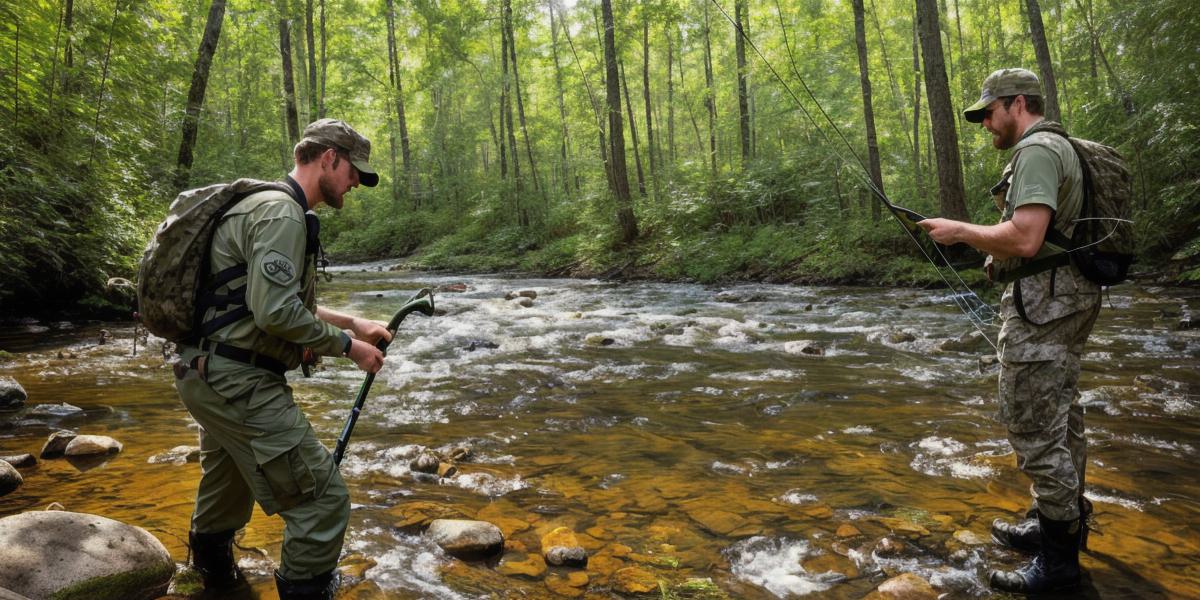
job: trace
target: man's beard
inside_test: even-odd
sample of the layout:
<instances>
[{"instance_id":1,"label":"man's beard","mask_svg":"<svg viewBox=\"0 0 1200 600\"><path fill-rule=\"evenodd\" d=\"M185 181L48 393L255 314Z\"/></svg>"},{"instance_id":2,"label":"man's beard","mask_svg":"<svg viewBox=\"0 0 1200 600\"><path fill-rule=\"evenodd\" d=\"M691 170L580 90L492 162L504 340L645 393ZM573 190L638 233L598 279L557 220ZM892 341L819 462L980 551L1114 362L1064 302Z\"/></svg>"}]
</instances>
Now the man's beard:
<instances>
[{"instance_id":1,"label":"man's beard","mask_svg":"<svg viewBox=\"0 0 1200 600\"><path fill-rule=\"evenodd\" d=\"M335 209L341 209L344 203L343 193L339 193L334 187L327 177L323 175L319 178L318 183L319 190L325 203Z\"/></svg>"},{"instance_id":2,"label":"man's beard","mask_svg":"<svg viewBox=\"0 0 1200 600\"><path fill-rule=\"evenodd\" d=\"M1009 120L1004 128L998 130L993 139L994 147L1000 150L1007 150L1013 147L1018 142L1018 134L1016 120Z\"/></svg>"}]
</instances>

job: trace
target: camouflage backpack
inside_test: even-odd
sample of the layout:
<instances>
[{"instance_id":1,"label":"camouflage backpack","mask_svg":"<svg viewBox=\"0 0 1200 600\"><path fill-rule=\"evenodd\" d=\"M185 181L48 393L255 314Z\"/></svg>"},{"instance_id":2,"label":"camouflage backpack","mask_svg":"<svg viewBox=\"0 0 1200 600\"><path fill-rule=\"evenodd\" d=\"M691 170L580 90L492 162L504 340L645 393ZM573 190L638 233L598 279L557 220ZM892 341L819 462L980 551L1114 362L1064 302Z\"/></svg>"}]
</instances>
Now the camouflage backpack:
<instances>
[{"instance_id":1,"label":"camouflage backpack","mask_svg":"<svg viewBox=\"0 0 1200 600\"><path fill-rule=\"evenodd\" d=\"M240 179L228 184L217 184L180 193L170 205L166 219L159 225L147 246L139 265L137 292L138 308L143 325L153 334L175 342L192 341L208 306L197 299L204 293L226 282L209 281L210 251L215 230L225 213L240 201L253 194L269 190L282 191L293 197L292 189L285 183Z\"/></svg>"},{"instance_id":2,"label":"camouflage backpack","mask_svg":"<svg viewBox=\"0 0 1200 600\"><path fill-rule=\"evenodd\" d=\"M1124 160L1114 148L1095 142L1069 136L1063 127L1056 122L1044 121L1034 126L1033 132L1044 131L1062 136L1068 140L1080 159L1083 178L1083 201L1073 234L1070 238L1052 227L1046 232L1046 241L1066 249L1066 253L1050 256L1029 262L1013 272L1010 279L1017 279L1069 263L1075 265L1087 279L1101 285L1112 285L1125 281L1130 266L1134 259L1135 240L1130 213L1132 198L1131 176Z\"/></svg>"}]
</instances>

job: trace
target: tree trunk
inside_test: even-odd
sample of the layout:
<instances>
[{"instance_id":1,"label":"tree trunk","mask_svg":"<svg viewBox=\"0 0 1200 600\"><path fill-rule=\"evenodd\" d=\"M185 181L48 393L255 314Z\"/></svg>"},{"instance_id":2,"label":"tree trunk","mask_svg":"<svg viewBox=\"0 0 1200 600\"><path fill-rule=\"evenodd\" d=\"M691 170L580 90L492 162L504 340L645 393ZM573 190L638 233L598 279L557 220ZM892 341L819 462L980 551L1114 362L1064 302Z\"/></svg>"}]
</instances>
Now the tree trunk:
<instances>
[{"instance_id":1,"label":"tree trunk","mask_svg":"<svg viewBox=\"0 0 1200 600\"><path fill-rule=\"evenodd\" d=\"M914 85L913 89L912 154L912 158L914 173L914 184L916 188L918 198L924 200L926 196L923 171L921 165L920 119L921 111L921 67L919 49L918 29L917 20L914 15L912 30L913 37L912 42L913 69Z\"/></svg>"},{"instance_id":2,"label":"tree trunk","mask_svg":"<svg viewBox=\"0 0 1200 600\"><path fill-rule=\"evenodd\" d=\"M568 157L568 130L567 117L565 108L563 78L558 50L558 27L553 4L554 0L548 0L551 25L551 47L554 64L557 96L561 128L560 150L561 158L561 175L563 179L563 192L570 195L570 165Z\"/></svg>"},{"instance_id":3,"label":"tree trunk","mask_svg":"<svg viewBox=\"0 0 1200 600\"><path fill-rule=\"evenodd\" d=\"M282 61L285 113L288 135L289 144L295 144L299 138L299 130L292 60L292 52L290 38L290 24L287 14L286 1L280 1L278 5L279 11L279 23L278 21L280 52Z\"/></svg>"},{"instance_id":4,"label":"tree trunk","mask_svg":"<svg viewBox=\"0 0 1200 600\"><path fill-rule=\"evenodd\" d=\"M709 122L709 153L712 176L716 177L718 172L717 163L716 120L715 93L713 83L710 35L710 25L708 4L707 1L704 5L704 24L703 28L704 48L704 60L706 87L705 104L708 112Z\"/></svg>"},{"instance_id":5,"label":"tree trunk","mask_svg":"<svg viewBox=\"0 0 1200 600\"><path fill-rule=\"evenodd\" d=\"M325 118L325 110L327 62L327 47L326 24L325 0L320 0L320 80L319 87L318 118Z\"/></svg>"},{"instance_id":6,"label":"tree trunk","mask_svg":"<svg viewBox=\"0 0 1200 600\"><path fill-rule=\"evenodd\" d=\"M665 36L667 40L667 73L668 77L667 86L668 130L668 144L670 161L673 165L676 160L675 123L674 106L674 84L672 72L673 68L674 53L673 42L674 24L672 23L666 30Z\"/></svg>"},{"instance_id":7,"label":"tree trunk","mask_svg":"<svg viewBox=\"0 0 1200 600\"><path fill-rule=\"evenodd\" d=\"M519 123L522 131L522 135L525 145L530 166L530 172L536 192L541 190L531 142L529 137L522 96L512 19L511 0L504 0L504 22L509 41L508 45L512 67L514 90L517 103ZM514 149L514 162L516 159L516 154Z\"/></svg>"},{"instance_id":8,"label":"tree trunk","mask_svg":"<svg viewBox=\"0 0 1200 600\"><path fill-rule=\"evenodd\" d=\"M626 108L628 116L631 138L633 146L638 184L638 189L641 196L646 197L647 193L639 146L639 139L636 127L636 120L634 116L630 99L629 88L626 77L623 61L619 61L619 67Z\"/></svg>"},{"instance_id":9,"label":"tree trunk","mask_svg":"<svg viewBox=\"0 0 1200 600\"><path fill-rule=\"evenodd\" d=\"M307 51L308 75L309 104L310 110L309 114L311 119L315 120L319 110L318 104L317 77L317 70L315 44L313 0L306 0L306 8L305 15Z\"/></svg>"},{"instance_id":10,"label":"tree trunk","mask_svg":"<svg viewBox=\"0 0 1200 600\"><path fill-rule=\"evenodd\" d=\"M175 189L182 190L187 186L190 171L193 161L193 151L198 131L199 116L203 105L210 69L220 36L226 4L226 0L212 0L204 33L198 50L182 126L182 135L174 181Z\"/></svg>"},{"instance_id":11,"label":"tree trunk","mask_svg":"<svg viewBox=\"0 0 1200 600\"><path fill-rule=\"evenodd\" d=\"M505 115L507 110L508 94L508 62L505 58L507 54L507 37L502 24L500 28L501 36L501 68L502 66L499 104L498 109L499 137L499 167L502 181L508 179L507 159L508 155L507 140L507 131L505 123Z\"/></svg>"},{"instance_id":12,"label":"tree trunk","mask_svg":"<svg viewBox=\"0 0 1200 600\"><path fill-rule=\"evenodd\" d=\"M737 67L739 119L739 130L741 149L742 167L745 169L751 157L750 120L747 77L747 65L745 51L745 32L744 23L746 16L746 0L735 0L735 19L736 23L735 40Z\"/></svg>"},{"instance_id":13,"label":"tree trunk","mask_svg":"<svg viewBox=\"0 0 1200 600\"><path fill-rule=\"evenodd\" d=\"M863 0L852 0L855 24L856 41L860 73L860 82L863 100L863 106L868 154L868 162L871 180L879 194L884 195L884 188L881 171L880 157L873 112L871 83L869 78L868 53L866 42L864 10ZM881 202L872 202L872 217L877 222L881 215Z\"/></svg>"},{"instance_id":14,"label":"tree trunk","mask_svg":"<svg viewBox=\"0 0 1200 600\"><path fill-rule=\"evenodd\" d=\"M643 15L643 37L642 41L643 57L642 71L643 79L643 98L645 111L647 148L649 156L650 178L653 185L657 186L658 177L657 170L656 147L653 130L653 124L649 68L649 26L648 19Z\"/></svg>"},{"instance_id":15,"label":"tree trunk","mask_svg":"<svg viewBox=\"0 0 1200 600\"><path fill-rule=\"evenodd\" d=\"M389 56L389 80L393 88L397 125L400 136L400 144L403 181L399 182L393 181L393 193L398 195L402 193L412 195L414 190L416 176L411 154L410 142L403 96L403 88L400 73L398 54L398 44L395 33L395 15L394 0L387 0L387 17Z\"/></svg>"},{"instance_id":16,"label":"tree trunk","mask_svg":"<svg viewBox=\"0 0 1200 600\"><path fill-rule=\"evenodd\" d=\"M1130 92L1123 86L1121 81L1112 68L1100 42L1099 34L1092 19L1090 3L1086 10L1080 0L1076 0L1077 7L1085 13L1085 19L1093 45L1094 50L1098 55L1109 79L1109 83L1121 98L1123 106L1127 116L1131 116L1137 112Z\"/></svg>"},{"instance_id":17,"label":"tree trunk","mask_svg":"<svg viewBox=\"0 0 1200 600\"><path fill-rule=\"evenodd\" d=\"M1057 86L1049 47L1046 39L1040 7L1037 0L1025 0L1032 39L1042 81L1046 118L1052 121L1062 122L1058 99Z\"/></svg>"},{"instance_id":18,"label":"tree trunk","mask_svg":"<svg viewBox=\"0 0 1200 600\"><path fill-rule=\"evenodd\" d=\"M103 63L101 79L99 83L95 105L95 119L93 127L93 137L88 165L89 169L94 160L99 137L100 123L105 86L109 69L113 39L121 6L121 0L115 0L113 16L108 37Z\"/></svg>"},{"instance_id":19,"label":"tree trunk","mask_svg":"<svg viewBox=\"0 0 1200 600\"><path fill-rule=\"evenodd\" d=\"M638 236L638 229L629 188L625 153L618 66L615 46L614 23L611 0L601 0L603 16L606 99L608 117L611 171L610 186L617 201L617 219L622 235L621 240L625 245L633 242Z\"/></svg>"},{"instance_id":20,"label":"tree trunk","mask_svg":"<svg viewBox=\"0 0 1200 600\"><path fill-rule=\"evenodd\" d=\"M939 195L941 202L940 216L962 221L970 220L966 207L961 163L954 117L942 52L936 0L916 0L916 11L923 58L927 94L938 169Z\"/></svg>"}]
</instances>

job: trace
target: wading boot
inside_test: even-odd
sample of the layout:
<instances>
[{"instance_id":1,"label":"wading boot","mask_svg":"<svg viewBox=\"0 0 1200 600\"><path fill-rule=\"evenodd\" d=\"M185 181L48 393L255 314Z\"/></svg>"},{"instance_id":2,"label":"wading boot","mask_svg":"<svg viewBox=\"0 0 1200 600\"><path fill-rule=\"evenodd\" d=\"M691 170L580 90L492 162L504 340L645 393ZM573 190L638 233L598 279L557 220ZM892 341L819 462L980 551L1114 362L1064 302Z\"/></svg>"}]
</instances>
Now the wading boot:
<instances>
[{"instance_id":1,"label":"wading boot","mask_svg":"<svg viewBox=\"0 0 1200 600\"><path fill-rule=\"evenodd\" d=\"M229 591L246 583L235 563L233 553L233 541L236 530L213 533L203 533L189 532L189 542L192 552L192 566L201 575L206 591Z\"/></svg>"},{"instance_id":2,"label":"wading boot","mask_svg":"<svg viewBox=\"0 0 1200 600\"><path fill-rule=\"evenodd\" d=\"M1081 520L1059 521L1049 519L1039 513L1037 517L1040 526L1041 548L1031 560L1014 571L991 571L989 575L990 585L994 590L1025 594L1048 592L1073 588L1079 584L1081 576L1079 553L1083 529Z\"/></svg>"},{"instance_id":3,"label":"wading boot","mask_svg":"<svg viewBox=\"0 0 1200 600\"><path fill-rule=\"evenodd\" d=\"M1035 508L1027 512L1024 520L1013 523L1002 519L995 519L992 524L991 531L992 539L997 543L1015 550L1031 554L1037 552L1041 546L1040 527ZM1081 545L1081 550L1087 550L1087 542L1089 530L1088 521L1093 512L1093 506L1090 500L1080 495L1079 500L1080 519L1082 524Z\"/></svg>"},{"instance_id":4,"label":"wading boot","mask_svg":"<svg viewBox=\"0 0 1200 600\"><path fill-rule=\"evenodd\" d=\"M332 600L340 582L339 572L335 569L325 573L321 574L309 579L296 579L290 580L283 577L278 571L273 572L280 600Z\"/></svg>"}]
</instances>

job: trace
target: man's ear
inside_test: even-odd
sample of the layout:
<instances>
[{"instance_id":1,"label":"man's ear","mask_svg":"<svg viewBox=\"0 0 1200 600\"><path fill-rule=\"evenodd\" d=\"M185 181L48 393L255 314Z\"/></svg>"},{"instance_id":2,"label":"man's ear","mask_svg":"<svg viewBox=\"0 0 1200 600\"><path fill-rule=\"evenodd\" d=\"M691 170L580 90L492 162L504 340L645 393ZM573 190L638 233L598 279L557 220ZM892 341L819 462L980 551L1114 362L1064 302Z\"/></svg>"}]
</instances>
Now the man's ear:
<instances>
[{"instance_id":1,"label":"man's ear","mask_svg":"<svg viewBox=\"0 0 1200 600\"><path fill-rule=\"evenodd\" d=\"M336 158L338 154L334 148L327 148L321 155L321 166L324 168L330 167Z\"/></svg>"}]
</instances>

